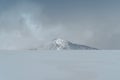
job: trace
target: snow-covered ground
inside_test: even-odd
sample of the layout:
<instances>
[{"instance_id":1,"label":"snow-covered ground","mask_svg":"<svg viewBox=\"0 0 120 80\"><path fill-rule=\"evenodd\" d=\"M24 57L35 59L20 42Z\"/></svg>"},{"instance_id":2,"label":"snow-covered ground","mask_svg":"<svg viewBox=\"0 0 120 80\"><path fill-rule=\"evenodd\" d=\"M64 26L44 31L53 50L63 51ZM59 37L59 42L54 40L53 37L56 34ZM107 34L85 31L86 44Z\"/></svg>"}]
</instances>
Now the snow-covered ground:
<instances>
[{"instance_id":1,"label":"snow-covered ground","mask_svg":"<svg viewBox=\"0 0 120 80\"><path fill-rule=\"evenodd\" d=\"M120 51L102 51L99 50L95 51L0 51L0 80L120 80Z\"/></svg>"}]
</instances>

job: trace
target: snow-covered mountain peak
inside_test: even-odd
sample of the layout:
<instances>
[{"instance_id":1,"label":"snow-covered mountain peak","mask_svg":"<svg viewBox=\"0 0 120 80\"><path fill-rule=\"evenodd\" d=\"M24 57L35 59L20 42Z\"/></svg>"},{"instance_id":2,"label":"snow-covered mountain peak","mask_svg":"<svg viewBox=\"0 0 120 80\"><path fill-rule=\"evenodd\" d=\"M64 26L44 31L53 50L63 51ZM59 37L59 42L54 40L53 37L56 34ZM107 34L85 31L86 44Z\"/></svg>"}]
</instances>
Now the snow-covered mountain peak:
<instances>
[{"instance_id":1,"label":"snow-covered mountain peak","mask_svg":"<svg viewBox=\"0 0 120 80\"><path fill-rule=\"evenodd\" d=\"M55 43L59 45L64 45L68 42L67 41L60 38L58 38L54 40Z\"/></svg>"},{"instance_id":2,"label":"snow-covered mountain peak","mask_svg":"<svg viewBox=\"0 0 120 80\"><path fill-rule=\"evenodd\" d=\"M99 49L95 48L84 45L77 44L63 39L59 38L55 39L51 41L47 44L34 49L31 50L97 50Z\"/></svg>"},{"instance_id":3,"label":"snow-covered mountain peak","mask_svg":"<svg viewBox=\"0 0 120 80\"><path fill-rule=\"evenodd\" d=\"M67 45L68 47L68 41L64 40L60 38L58 38L53 41L54 45L58 46L57 47L57 51L58 50L65 48Z\"/></svg>"}]
</instances>

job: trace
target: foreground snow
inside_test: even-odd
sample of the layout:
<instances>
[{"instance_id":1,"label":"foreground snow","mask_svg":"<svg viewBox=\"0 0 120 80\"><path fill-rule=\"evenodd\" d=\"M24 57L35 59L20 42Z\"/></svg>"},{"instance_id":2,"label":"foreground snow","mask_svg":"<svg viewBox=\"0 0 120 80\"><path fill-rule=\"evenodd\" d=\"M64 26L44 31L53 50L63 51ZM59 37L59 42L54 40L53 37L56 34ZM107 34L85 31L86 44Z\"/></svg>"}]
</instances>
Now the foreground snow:
<instances>
[{"instance_id":1,"label":"foreground snow","mask_svg":"<svg viewBox=\"0 0 120 80\"><path fill-rule=\"evenodd\" d=\"M120 72L120 51L101 51L97 50L99 51L36 51L38 52L34 51L1 51L0 58L0 80L112 80L116 79L119 80L120 78L119 76Z\"/></svg>"}]
</instances>

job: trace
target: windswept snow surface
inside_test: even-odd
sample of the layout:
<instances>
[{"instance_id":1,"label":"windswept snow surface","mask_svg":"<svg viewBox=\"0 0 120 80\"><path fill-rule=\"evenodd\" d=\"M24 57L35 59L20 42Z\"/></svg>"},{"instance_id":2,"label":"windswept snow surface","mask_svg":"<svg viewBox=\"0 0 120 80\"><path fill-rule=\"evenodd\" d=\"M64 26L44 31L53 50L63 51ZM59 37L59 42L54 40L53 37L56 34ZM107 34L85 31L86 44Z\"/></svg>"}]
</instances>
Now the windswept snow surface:
<instances>
[{"instance_id":1,"label":"windswept snow surface","mask_svg":"<svg viewBox=\"0 0 120 80\"><path fill-rule=\"evenodd\" d=\"M120 51L102 51L98 50L96 51L0 51L0 80L120 80L120 75L119 77L120 71Z\"/></svg>"}]
</instances>

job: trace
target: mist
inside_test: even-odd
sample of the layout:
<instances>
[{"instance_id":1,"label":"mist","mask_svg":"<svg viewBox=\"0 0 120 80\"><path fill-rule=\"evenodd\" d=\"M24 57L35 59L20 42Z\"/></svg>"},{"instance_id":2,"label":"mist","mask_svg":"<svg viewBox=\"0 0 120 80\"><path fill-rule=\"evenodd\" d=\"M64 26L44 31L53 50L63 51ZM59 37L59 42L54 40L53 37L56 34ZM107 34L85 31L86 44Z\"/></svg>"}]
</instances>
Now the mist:
<instances>
[{"instance_id":1,"label":"mist","mask_svg":"<svg viewBox=\"0 0 120 80\"><path fill-rule=\"evenodd\" d=\"M22 3L23 2L19 2L15 5L11 7L7 10L4 10L0 16L0 49L5 50L17 50L33 48L38 46L41 45L41 44L53 39L56 38L61 31L61 27L62 28L59 24L57 25L52 26L52 24L50 28L46 28L42 23L43 23L42 19L46 16L42 13L42 6L37 4L37 3L30 2L26 2Z\"/></svg>"},{"instance_id":2,"label":"mist","mask_svg":"<svg viewBox=\"0 0 120 80\"><path fill-rule=\"evenodd\" d=\"M120 22L119 7L120 7L117 1L93 1L88 1L88 2L80 0L81 1L75 0L77 1L65 1L63 0L59 1L55 1L55 0L50 1L44 0L46 1L40 0L41 1L35 0L20 0L22 1L16 0L14 0L10 1L6 0L0 2L0 50L21 50L26 49L35 48L56 38L60 38L71 41L72 42L85 45L94 47L100 49L111 49L109 50L116 49L120 49L120 42L119 44L120 38L120 34L119 29L120 31L120 27L119 20ZM115 6L110 6L113 5Z\"/></svg>"}]
</instances>

